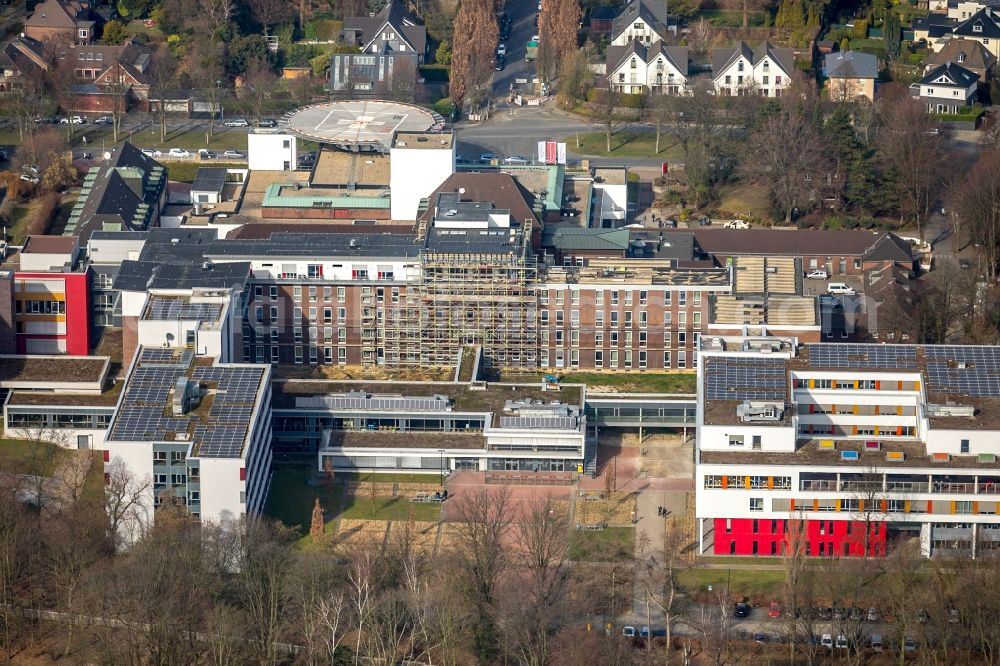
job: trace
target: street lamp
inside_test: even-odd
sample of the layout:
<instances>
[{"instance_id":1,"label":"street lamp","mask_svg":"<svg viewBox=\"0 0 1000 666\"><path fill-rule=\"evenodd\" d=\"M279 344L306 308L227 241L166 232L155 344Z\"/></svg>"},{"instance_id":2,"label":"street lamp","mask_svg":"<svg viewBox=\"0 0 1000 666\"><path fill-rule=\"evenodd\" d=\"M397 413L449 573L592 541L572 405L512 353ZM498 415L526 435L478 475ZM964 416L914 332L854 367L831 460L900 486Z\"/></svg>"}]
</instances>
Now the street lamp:
<instances>
[{"instance_id":1,"label":"street lamp","mask_svg":"<svg viewBox=\"0 0 1000 666\"><path fill-rule=\"evenodd\" d=\"M443 489L444 466L443 457L445 450L443 449L439 449L439 460L440 480L440 484Z\"/></svg>"}]
</instances>

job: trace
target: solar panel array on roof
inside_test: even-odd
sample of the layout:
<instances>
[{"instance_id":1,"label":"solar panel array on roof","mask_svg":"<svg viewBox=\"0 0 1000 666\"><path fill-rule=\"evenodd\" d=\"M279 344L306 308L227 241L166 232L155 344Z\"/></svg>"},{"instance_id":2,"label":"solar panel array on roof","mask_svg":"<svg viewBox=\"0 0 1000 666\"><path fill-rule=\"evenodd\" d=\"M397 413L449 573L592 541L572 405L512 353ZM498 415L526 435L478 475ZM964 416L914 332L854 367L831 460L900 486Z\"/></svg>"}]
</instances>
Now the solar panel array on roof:
<instances>
[{"instance_id":1,"label":"solar panel array on roof","mask_svg":"<svg viewBox=\"0 0 1000 666\"><path fill-rule=\"evenodd\" d=\"M514 417L502 416L500 419L500 427L504 428L527 429L545 429L576 430L578 422L578 417Z\"/></svg>"},{"instance_id":2,"label":"solar panel array on roof","mask_svg":"<svg viewBox=\"0 0 1000 666\"><path fill-rule=\"evenodd\" d=\"M182 299L154 297L151 302L145 319L152 320L217 320L221 313L222 305L214 303L189 303Z\"/></svg>"},{"instance_id":3,"label":"solar panel array on roof","mask_svg":"<svg viewBox=\"0 0 1000 666\"><path fill-rule=\"evenodd\" d=\"M981 397L1000 396L1000 347L986 346L941 346L925 346L925 355L929 388L935 392Z\"/></svg>"},{"instance_id":4,"label":"solar panel array on roof","mask_svg":"<svg viewBox=\"0 0 1000 666\"><path fill-rule=\"evenodd\" d=\"M807 346L811 366L819 368L862 368L896 370L917 370L916 348L912 346L898 345L854 344L814 344Z\"/></svg>"},{"instance_id":5,"label":"solar panel array on roof","mask_svg":"<svg viewBox=\"0 0 1000 666\"><path fill-rule=\"evenodd\" d=\"M769 359L742 357L725 357L709 356L705 362L705 389L707 400L772 400L785 401L787 382L784 359Z\"/></svg>"},{"instance_id":6,"label":"solar panel array on roof","mask_svg":"<svg viewBox=\"0 0 1000 666\"><path fill-rule=\"evenodd\" d=\"M143 348L140 352L139 363L128 379L121 407L115 420L110 439L125 441L166 441L168 433L191 433L193 442L199 446L198 455L205 457L236 457L241 454L264 371L262 367L236 367L204 366L191 369L190 377L199 383L213 385L214 389L207 415L202 413L196 418L190 415L167 416L171 389L179 378L188 372L193 356L188 350L178 354L175 349Z\"/></svg>"}]
</instances>

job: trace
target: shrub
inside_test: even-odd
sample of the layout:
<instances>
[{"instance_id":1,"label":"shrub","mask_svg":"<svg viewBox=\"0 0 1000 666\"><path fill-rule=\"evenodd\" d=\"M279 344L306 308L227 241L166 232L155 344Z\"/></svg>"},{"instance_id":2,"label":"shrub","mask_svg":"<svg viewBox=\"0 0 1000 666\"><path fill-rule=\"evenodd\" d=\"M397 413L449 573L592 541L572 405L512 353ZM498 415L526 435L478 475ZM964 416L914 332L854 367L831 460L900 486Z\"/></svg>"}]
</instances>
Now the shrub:
<instances>
[{"instance_id":1,"label":"shrub","mask_svg":"<svg viewBox=\"0 0 1000 666\"><path fill-rule=\"evenodd\" d=\"M869 22L865 19L857 19L853 27L853 37L856 39L866 39L868 34Z\"/></svg>"},{"instance_id":2,"label":"shrub","mask_svg":"<svg viewBox=\"0 0 1000 666\"><path fill-rule=\"evenodd\" d=\"M37 199L33 215L26 225L26 235L43 235L47 233L61 202L61 198L59 194L55 192L48 192Z\"/></svg>"},{"instance_id":3,"label":"shrub","mask_svg":"<svg viewBox=\"0 0 1000 666\"><path fill-rule=\"evenodd\" d=\"M343 22L331 19L314 19L307 22L305 28L304 32L306 39L313 39L323 41L331 41L338 38L343 26Z\"/></svg>"}]
</instances>

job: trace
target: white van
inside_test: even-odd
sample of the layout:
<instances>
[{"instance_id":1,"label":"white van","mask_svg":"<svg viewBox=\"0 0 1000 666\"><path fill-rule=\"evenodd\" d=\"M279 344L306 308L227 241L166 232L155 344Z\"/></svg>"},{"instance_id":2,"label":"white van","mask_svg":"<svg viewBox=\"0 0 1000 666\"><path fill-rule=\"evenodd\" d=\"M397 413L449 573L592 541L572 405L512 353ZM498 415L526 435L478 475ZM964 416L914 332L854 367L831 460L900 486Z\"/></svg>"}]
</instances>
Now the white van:
<instances>
[{"instance_id":1,"label":"white van","mask_svg":"<svg viewBox=\"0 0 1000 666\"><path fill-rule=\"evenodd\" d=\"M833 282L828 284L827 292L831 294L846 295L855 295L856 293L854 289L850 287L845 283L839 282Z\"/></svg>"}]
</instances>

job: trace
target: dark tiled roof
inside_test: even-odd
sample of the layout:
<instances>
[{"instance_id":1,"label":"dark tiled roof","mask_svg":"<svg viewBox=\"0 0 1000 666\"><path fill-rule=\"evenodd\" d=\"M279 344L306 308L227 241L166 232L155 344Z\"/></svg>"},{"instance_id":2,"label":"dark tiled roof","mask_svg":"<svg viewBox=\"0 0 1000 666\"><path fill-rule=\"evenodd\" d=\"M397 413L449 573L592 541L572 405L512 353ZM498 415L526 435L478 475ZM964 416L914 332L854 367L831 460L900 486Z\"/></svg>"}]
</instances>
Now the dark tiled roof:
<instances>
[{"instance_id":1,"label":"dark tiled roof","mask_svg":"<svg viewBox=\"0 0 1000 666\"><path fill-rule=\"evenodd\" d=\"M744 42L740 41L736 47L725 49L714 49L712 57L712 70L714 75L718 75L727 68L741 56L754 66L766 57L770 58L789 75L794 71L794 55L792 49L776 47L767 41L761 42L756 48L752 49Z\"/></svg>"},{"instance_id":2,"label":"dark tiled roof","mask_svg":"<svg viewBox=\"0 0 1000 666\"><path fill-rule=\"evenodd\" d=\"M379 30L387 23L394 28L396 32L404 38L415 52L423 54L426 49L426 28L419 24L418 19L407 12L401 0L389 0L380 12L373 17L349 17L344 20L344 31L359 31L362 47L366 46L379 36Z\"/></svg>"},{"instance_id":3,"label":"dark tiled roof","mask_svg":"<svg viewBox=\"0 0 1000 666\"><path fill-rule=\"evenodd\" d=\"M965 21L957 25L953 31L955 35L977 39L988 38L996 38L1000 37L1000 25L991 10L985 8L978 11Z\"/></svg>"},{"instance_id":4,"label":"dark tiled roof","mask_svg":"<svg viewBox=\"0 0 1000 666\"><path fill-rule=\"evenodd\" d=\"M850 78L873 79L877 78L878 72L878 60L876 56L856 51L828 53L824 60L824 70L827 77L834 78Z\"/></svg>"},{"instance_id":5,"label":"dark tiled roof","mask_svg":"<svg viewBox=\"0 0 1000 666\"><path fill-rule=\"evenodd\" d=\"M625 252L629 247L630 238L628 229L614 229L571 227L547 227L543 230L542 239L542 246L566 251L581 250L605 250L619 252Z\"/></svg>"},{"instance_id":6,"label":"dark tiled roof","mask_svg":"<svg viewBox=\"0 0 1000 666\"><path fill-rule=\"evenodd\" d=\"M68 229L85 240L95 231L102 230L106 225L128 231L139 231L145 228L153 217L166 184L166 171L161 165L128 142L124 142L114 149L110 159L103 164L92 168L84 182L85 197L77 205L71 214Z\"/></svg>"},{"instance_id":7,"label":"dark tiled roof","mask_svg":"<svg viewBox=\"0 0 1000 666\"><path fill-rule=\"evenodd\" d=\"M612 25L612 35L616 37L625 31L633 23L638 19L642 20L654 30L662 38L666 37L668 19L667 12L667 3L659 0L631 0L620 14L614 18Z\"/></svg>"},{"instance_id":8,"label":"dark tiled roof","mask_svg":"<svg viewBox=\"0 0 1000 666\"><path fill-rule=\"evenodd\" d=\"M490 202L497 208L510 210L512 222L520 223L526 220L537 221L529 201L531 195L525 192L510 174L502 173L474 173L460 172L452 175L430 195L428 209L421 217L421 221L427 222L433 213L438 195L443 192L456 192L463 190L462 201Z\"/></svg>"},{"instance_id":9,"label":"dark tiled roof","mask_svg":"<svg viewBox=\"0 0 1000 666\"><path fill-rule=\"evenodd\" d=\"M641 61L647 65L654 60L661 54L684 76L688 76L689 52L688 47L680 46L668 46L662 40L658 40L647 47L636 39L624 46L608 46L606 55L607 71L609 76L633 55L639 57Z\"/></svg>"},{"instance_id":10,"label":"dark tiled roof","mask_svg":"<svg viewBox=\"0 0 1000 666\"><path fill-rule=\"evenodd\" d=\"M732 229L698 229L693 232L698 245L706 253L720 256L757 255L828 256L856 256L874 260L913 261L908 255L908 245L893 234L886 232L879 234L866 231L816 230L789 231L765 229L736 230ZM663 235L668 239L676 232L668 232Z\"/></svg>"},{"instance_id":11,"label":"dark tiled roof","mask_svg":"<svg viewBox=\"0 0 1000 666\"><path fill-rule=\"evenodd\" d=\"M47 0L36 5L32 14L25 22L25 27L36 27L65 28L72 29L76 27L77 11L61 0Z\"/></svg>"},{"instance_id":12,"label":"dark tiled roof","mask_svg":"<svg viewBox=\"0 0 1000 666\"><path fill-rule=\"evenodd\" d=\"M238 262L211 263L206 267L203 262L193 263L167 263L152 261L137 261L127 260L122 262L120 269L114 280L114 289L130 291L144 291L150 289L230 288L236 285L241 291L250 275L250 262Z\"/></svg>"},{"instance_id":13,"label":"dark tiled roof","mask_svg":"<svg viewBox=\"0 0 1000 666\"><path fill-rule=\"evenodd\" d=\"M965 90L979 79L976 73L969 70L955 63L949 62L933 69L926 74L920 79L919 83L925 85L946 86L957 87Z\"/></svg>"}]
</instances>

